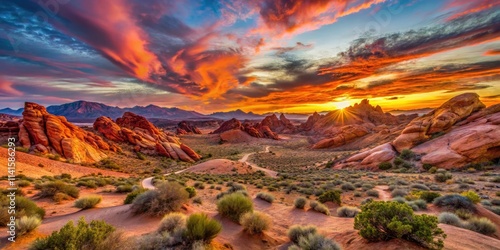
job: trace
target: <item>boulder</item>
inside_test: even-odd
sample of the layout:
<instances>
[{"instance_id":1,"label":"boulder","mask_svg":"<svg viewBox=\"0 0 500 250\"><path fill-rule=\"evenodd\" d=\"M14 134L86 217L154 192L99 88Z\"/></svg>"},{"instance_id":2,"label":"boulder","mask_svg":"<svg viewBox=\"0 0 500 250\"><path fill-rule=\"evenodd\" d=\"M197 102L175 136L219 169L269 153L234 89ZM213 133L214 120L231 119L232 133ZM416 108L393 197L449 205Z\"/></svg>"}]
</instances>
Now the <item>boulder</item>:
<instances>
[{"instance_id":1,"label":"boulder","mask_svg":"<svg viewBox=\"0 0 500 250\"><path fill-rule=\"evenodd\" d=\"M392 143L386 143L376 147L362 152L354 155L350 157L341 164L334 167L339 169L345 167L361 169L370 169L374 170L378 169L378 165L382 162L389 162L393 160L396 156L396 152L391 144Z\"/></svg>"},{"instance_id":2,"label":"boulder","mask_svg":"<svg viewBox=\"0 0 500 250\"><path fill-rule=\"evenodd\" d=\"M428 140L433 136L438 134L447 132L454 124L468 117L474 112L484 108L486 106L479 100L479 96L475 93L466 93L457 96L449 100L438 108L427 114L421 117L416 118L410 122L402 132L400 136L393 141L393 145L399 153L404 149L409 149L419 144Z\"/></svg>"},{"instance_id":3,"label":"boulder","mask_svg":"<svg viewBox=\"0 0 500 250\"><path fill-rule=\"evenodd\" d=\"M152 153L164 156L176 160L180 160L188 162L194 162L200 160L201 156L199 155L186 145L180 143L178 139L171 134L162 131L152 124L146 118L127 111L121 118L117 118L116 123L108 117L104 117L104 116L97 118L93 125L94 129L100 133L106 138L112 141L128 143L134 146L134 150L148 154Z\"/></svg>"},{"instance_id":4,"label":"boulder","mask_svg":"<svg viewBox=\"0 0 500 250\"><path fill-rule=\"evenodd\" d=\"M350 125L344 126L338 129L329 137L320 141L313 145L314 150L315 149L335 147L341 146L346 144L357 138L361 137L369 133L369 130L363 126L353 124L355 125Z\"/></svg>"},{"instance_id":5,"label":"boulder","mask_svg":"<svg viewBox=\"0 0 500 250\"><path fill-rule=\"evenodd\" d=\"M46 111L45 107L32 102L26 102L23 114L23 120L20 125L19 134L19 140L22 146L42 154L51 153L57 154L76 163L87 162L95 162L107 157L103 150L112 150L116 151L121 149L113 145L110 145L100 137L73 124L68 122L65 117L52 115Z\"/></svg>"}]
</instances>

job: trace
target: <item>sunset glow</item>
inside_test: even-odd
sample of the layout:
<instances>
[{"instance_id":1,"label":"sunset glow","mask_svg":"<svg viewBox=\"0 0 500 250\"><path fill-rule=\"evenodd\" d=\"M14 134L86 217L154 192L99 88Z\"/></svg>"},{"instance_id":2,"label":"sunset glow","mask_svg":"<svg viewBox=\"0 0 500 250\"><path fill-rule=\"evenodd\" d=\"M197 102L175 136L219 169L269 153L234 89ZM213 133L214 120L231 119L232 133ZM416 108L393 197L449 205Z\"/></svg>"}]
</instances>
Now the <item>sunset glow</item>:
<instances>
[{"instance_id":1,"label":"sunset glow","mask_svg":"<svg viewBox=\"0 0 500 250\"><path fill-rule=\"evenodd\" d=\"M264 0L258 1L167 1L155 0L144 2L133 0L102 1L94 0L57 1L57 6L48 8L37 1L21 1L7 0L0 3L0 30L4 35L0 40L0 107L20 108L27 99L45 105L65 103L83 99L121 107L152 104L169 107L173 106L206 113L239 109L261 113L273 111L304 113L344 108L365 99L388 110L433 107L458 94L472 91L478 93L485 104L489 105L500 102L500 4L493 1L423 1L419 0L309 1ZM48 19L38 18L42 12Z\"/></svg>"}]
</instances>

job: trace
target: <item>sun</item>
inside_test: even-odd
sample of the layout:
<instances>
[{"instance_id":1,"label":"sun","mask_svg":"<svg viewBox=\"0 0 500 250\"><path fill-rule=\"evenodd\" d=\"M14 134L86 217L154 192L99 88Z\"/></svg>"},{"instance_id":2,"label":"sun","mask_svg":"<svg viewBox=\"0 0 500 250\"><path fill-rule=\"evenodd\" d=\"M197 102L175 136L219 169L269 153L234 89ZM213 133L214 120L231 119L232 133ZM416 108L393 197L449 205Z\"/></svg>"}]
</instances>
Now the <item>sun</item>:
<instances>
[{"instance_id":1,"label":"sun","mask_svg":"<svg viewBox=\"0 0 500 250\"><path fill-rule=\"evenodd\" d=\"M341 101L339 102L335 102L333 103L336 108L339 109L343 109L349 107L351 105L349 101Z\"/></svg>"}]
</instances>

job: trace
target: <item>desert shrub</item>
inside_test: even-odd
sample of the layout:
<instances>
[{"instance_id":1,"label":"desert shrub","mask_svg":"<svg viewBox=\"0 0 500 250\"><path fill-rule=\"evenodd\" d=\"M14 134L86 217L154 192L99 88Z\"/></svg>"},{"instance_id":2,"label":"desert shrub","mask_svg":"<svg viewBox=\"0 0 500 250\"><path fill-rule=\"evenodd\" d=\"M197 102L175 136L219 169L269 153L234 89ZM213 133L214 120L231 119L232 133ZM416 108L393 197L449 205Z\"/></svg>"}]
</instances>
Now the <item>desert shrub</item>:
<instances>
[{"instance_id":1,"label":"desert shrub","mask_svg":"<svg viewBox=\"0 0 500 250\"><path fill-rule=\"evenodd\" d=\"M265 201L270 202L268 203L273 203L275 198L272 194L264 192L259 192L256 197Z\"/></svg>"},{"instance_id":2,"label":"desert shrub","mask_svg":"<svg viewBox=\"0 0 500 250\"><path fill-rule=\"evenodd\" d=\"M53 199L56 194L61 193L73 198L78 198L79 196L79 189L73 185L67 184L63 181L57 180L57 181L45 183L41 185L40 191L38 195L40 197L48 197Z\"/></svg>"},{"instance_id":3,"label":"desert shrub","mask_svg":"<svg viewBox=\"0 0 500 250\"><path fill-rule=\"evenodd\" d=\"M108 158L106 158L99 161L100 162L93 164L97 167L108 169L116 170L120 170L122 168L119 165L110 159Z\"/></svg>"},{"instance_id":4,"label":"desert shrub","mask_svg":"<svg viewBox=\"0 0 500 250\"><path fill-rule=\"evenodd\" d=\"M307 199L303 197L299 197L295 199L294 204L295 208L301 209L305 209L304 208L307 203Z\"/></svg>"},{"instance_id":5,"label":"desert shrub","mask_svg":"<svg viewBox=\"0 0 500 250\"><path fill-rule=\"evenodd\" d=\"M411 207L404 203L375 201L362 206L361 211L355 218L354 228L360 230L360 235L364 238L370 241L385 241L394 238L401 238L416 242L426 247L433 249L441 249L444 245L443 240L446 236L442 230L437 226L438 222L437 217L426 215L415 215Z\"/></svg>"},{"instance_id":6,"label":"desert shrub","mask_svg":"<svg viewBox=\"0 0 500 250\"><path fill-rule=\"evenodd\" d=\"M197 193L195 188L193 187L187 187L184 189L188 192L189 196L188 197L190 198L195 197Z\"/></svg>"},{"instance_id":7,"label":"desert shrub","mask_svg":"<svg viewBox=\"0 0 500 250\"><path fill-rule=\"evenodd\" d=\"M336 242L330 239L329 239L322 235L316 234L309 234L299 238L299 242L298 243L299 249L304 250L339 250L342 248Z\"/></svg>"},{"instance_id":8,"label":"desert shrub","mask_svg":"<svg viewBox=\"0 0 500 250\"><path fill-rule=\"evenodd\" d=\"M414 158L415 156L414 152L410 151L412 150L407 149L403 149L401 152L400 157L405 160L410 160Z\"/></svg>"},{"instance_id":9,"label":"desert shrub","mask_svg":"<svg viewBox=\"0 0 500 250\"><path fill-rule=\"evenodd\" d=\"M422 199L419 199L412 202L420 208L418 209L426 209L427 207L427 203L426 201Z\"/></svg>"},{"instance_id":10,"label":"desert shrub","mask_svg":"<svg viewBox=\"0 0 500 250\"><path fill-rule=\"evenodd\" d=\"M116 192L119 193L123 193L132 192L133 190L133 186L129 184L125 184L121 185L118 185L116 188Z\"/></svg>"},{"instance_id":11,"label":"desert shrub","mask_svg":"<svg viewBox=\"0 0 500 250\"><path fill-rule=\"evenodd\" d=\"M317 229L315 226L309 225L308 226L292 225L287 232L287 235L290 240L294 243L299 243L300 238L303 237L304 237L310 234L315 234L317 233Z\"/></svg>"},{"instance_id":12,"label":"desert shrub","mask_svg":"<svg viewBox=\"0 0 500 250\"><path fill-rule=\"evenodd\" d=\"M393 161L393 163L394 165L399 167L400 166L405 162L405 161L399 157L396 157Z\"/></svg>"},{"instance_id":13,"label":"desert shrub","mask_svg":"<svg viewBox=\"0 0 500 250\"><path fill-rule=\"evenodd\" d=\"M87 209L95 207L98 204L102 201L102 196L94 195L91 196L83 197L75 201L75 202L74 206L81 209Z\"/></svg>"},{"instance_id":14,"label":"desert shrub","mask_svg":"<svg viewBox=\"0 0 500 250\"><path fill-rule=\"evenodd\" d=\"M497 230L497 228L495 224L488 219L483 217L484 218L478 218L474 217L470 219L469 219L464 227L472 231L487 235L489 235L494 234Z\"/></svg>"},{"instance_id":15,"label":"desert shrub","mask_svg":"<svg viewBox=\"0 0 500 250\"><path fill-rule=\"evenodd\" d=\"M30 185L31 183L30 181L26 180L21 180L17 182L17 185L20 187L26 187Z\"/></svg>"},{"instance_id":16,"label":"desert shrub","mask_svg":"<svg viewBox=\"0 0 500 250\"><path fill-rule=\"evenodd\" d=\"M141 160L146 160L146 156L142 153L138 151L136 153L138 159Z\"/></svg>"},{"instance_id":17,"label":"desert shrub","mask_svg":"<svg viewBox=\"0 0 500 250\"><path fill-rule=\"evenodd\" d=\"M136 197L143 193L147 191L147 189L142 188L138 188L128 194L127 195L124 201L124 204L132 204Z\"/></svg>"},{"instance_id":18,"label":"desert shrub","mask_svg":"<svg viewBox=\"0 0 500 250\"><path fill-rule=\"evenodd\" d=\"M379 169L382 170L387 170L392 168L393 167L392 163L388 162L381 162L378 166Z\"/></svg>"},{"instance_id":19,"label":"desert shrub","mask_svg":"<svg viewBox=\"0 0 500 250\"><path fill-rule=\"evenodd\" d=\"M330 190L325 192L317 198L322 203L324 203L330 201L335 203L339 205L340 207L341 203L341 192L338 190Z\"/></svg>"},{"instance_id":20,"label":"desert shrub","mask_svg":"<svg viewBox=\"0 0 500 250\"><path fill-rule=\"evenodd\" d=\"M424 200L428 203L431 203L437 198L441 196L440 194L436 192L426 191L422 191L419 196L421 200L422 199Z\"/></svg>"},{"instance_id":21,"label":"desert shrub","mask_svg":"<svg viewBox=\"0 0 500 250\"><path fill-rule=\"evenodd\" d=\"M374 189L366 191L366 194L369 196L378 198L379 196L379 192L376 190L372 190Z\"/></svg>"},{"instance_id":22,"label":"desert shrub","mask_svg":"<svg viewBox=\"0 0 500 250\"><path fill-rule=\"evenodd\" d=\"M452 179L452 174L448 172L444 171L446 172L437 172L434 176L435 181L440 182L445 182L450 179Z\"/></svg>"},{"instance_id":23,"label":"desert shrub","mask_svg":"<svg viewBox=\"0 0 500 250\"><path fill-rule=\"evenodd\" d=\"M425 162L422 166L424 170L429 171L433 166L430 164L426 163Z\"/></svg>"},{"instance_id":24,"label":"desert shrub","mask_svg":"<svg viewBox=\"0 0 500 250\"><path fill-rule=\"evenodd\" d=\"M318 212L322 213L326 215L330 215L330 211L329 211L328 207L321 203L317 203L313 208L312 206L313 210L314 210ZM312 202L311 203L312 205Z\"/></svg>"},{"instance_id":25,"label":"desert shrub","mask_svg":"<svg viewBox=\"0 0 500 250\"><path fill-rule=\"evenodd\" d=\"M473 203L467 198L463 196L456 194L449 194L451 195L447 195L439 197L434 200L433 204L439 207L443 207L449 209L457 210L460 209L464 209L470 211L475 211L475 207Z\"/></svg>"},{"instance_id":26,"label":"desert shrub","mask_svg":"<svg viewBox=\"0 0 500 250\"><path fill-rule=\"evenodd\" d=\"M355 207L343 206L344 207L339 207L337 210L337 215L340 217L347 217L351 218L356 216L360 211L359 209Z\"/></svg>"},{"instance_id":27,"label":"desert shrub","mask_svg":"<svg viewBox=\"0 0 500 250\"><path fill-rule=\"evenodd\" d=\"M66 249L70 250L77 249L103 249L102 246L106 240L115 230L115 228L103 221L94 220L89 223L85 222L85 218L81 217L76 226L70 221L58 231L53 232L50 236L38 239L31 245L30 249L35 250L58 249Z\"/></svg>"},{"instance_id":28,"label":"desert shrub","mask_svg":"<svg viewBox=\"0 0 500 250\"><path fill-rule=\"evenodd\" d=\"M247 232L251 234L258 234L270 228L271 224L271 218L265 214L264 213L253 211L255 212L250 212L246 213L241 217L240 222L240 223Z\"/></svg>"},{"instance_id":29,"label":"desert shrub","mask_svg":"<svg viewBox=\"0 0 500 250\"><path fill-rule=\"evenodd\" d=\"M197 197L193 199L193 203L202 204L203 202L201 198L202 197Z\"/></svg>"},{"instance_id":30,"label":"desert shrub","mask_svg":"<svg viewBox=\"0 0 500 250\"><path fill-rule=\"evenodd\" d=\"M192 243L201 241L206 244L210 243L220 232L222 229L222 225L218 221L208 217L205 213L194 213L189 216L186 222L186 230L185 237L187 241Z\"/></svg>"},{"instance_id":31,"label":"desert shrub","mask_svg":"<svg viewBox=\"0 0 500 250\"><path fill-rule=\"evenodd\" d=\"M364 199L362 202L361 200L361 205L363 205L373 201L375 199L371 198L368 198Z\"/></svg>"},{"instance_id":32,"label":"desert shrub","mask_svg":"<svg viewBox=\"0 0 500 250\"><path fill-rule=\"evenodd\" d=\"M464 209L458 209L454 211L455 214L462 219L466 220L470 219L473 215L470 210Z\"/></svg>"},{"instance_id":33,"label":"desert shrub","mask_svg":"<svg viewBox=\"0 0 500 250\"><path fill-rule=\"evenodd\" d=\"M23 235L34 230L41 224L42 220L37 216L22 216L20 219L16 220L16 224L17 234L18 236Z\"/></svg>"},{"instance_id":34,"label":"desert shrub","mask_svg":"<svg viewBox=\"0 0 500 250\"><path fill-rule=\"evenodd\" d=\"M134 213L146 213L157 216L160 216L170 212L179 211L182 205L187 202L189 194L185 191L184 187L177 183L173 182L166 182L161 184L154 190L149 190L141 194L134 199L133 204L131 208Z\"/></svg>"},{"instance_id":35,"label":"desert shrub","mask_svg":"<svg viewBox=\"0 0 500 250\"><path fill-rule=\"evenodd\" d=\"M173 212L164 216L160 223L160 227L156 230L161 233L164 232L172 232L176 229L185 227L186 221L186 217L184 214L177 212Z\"/></svg>"},{"instance_id":36,"label":"desert shrub","mask_svg":"<svg viewBox=\"0 0 500 250\"><path fill-rule=\"evenodd\" d=\"M395 189L391 192L391 196L394 197L403 197L407 195L407 191L403 189Z\"/></svg>"},{"instance_id":37,"label":"desert shrub","mask_svg":"<svg viewBox=\"0 0 500 250\"><path fill-rule=\"evenodd\" d=\"M440 223L447 224L455 226L460 227L462 226L462 222L461 220L456 214L448 212L443 212L439 214L438 218L438 222Z\"/></svg>"},{"instance_id":38,"label":"desert shrub","mask_svg":"<svg viewBox=\"0 0 500 250\"><path fill-rule=\"evenodd\" d=\"M45 210L37 206L35 202L23 196L16 196L16 217L21 218L19 217L26 216L31 217L36 216L42 219L45 215ZM8 213L8 209L10 201L6 195L0 195L0 226L6 226L10 221L10 214Z\"/></svg>"},{"instance_id":39,"label":"desert shrub","mask_svg":"<svg viewBox=\"0 0 500 250\"><path fill-rule=\"evenodd\" d=\"M413 189L425 190L429 190L429 187L423 184L414 184L409 187Z\"/></svg>"},{"instance_id":40,"label":"desert shrub","mask_svg":"<svg viewBox=\"0 0 500 250\"><path fill-rule=\"evenodd\" d=\"M492 205L495 205L500 206L500 199L492 199L491 201Z\"/></svg>"},{"instance_id":41,"label":"desert shrub","mask_svg":"<svg viewBox=\"0 0 500 250\"><path fill-rule=\"evenodd\" d=\"M194 188L201 189L205 189L205 187L204 183L200 182L195 182L194 184Z\"/></svg>"},{"instance_id":42,"label":"desert shrub","mask_svg":"<svg viewBox=\"0 0 500 250\"><path fill-rule=\"evenodd\" d=\"M475 192L471 190L463 192L462 191L461 195L469 199L472 203L476 204L480 202L481 201L481 197Z\"/></svg>"},{"instance_id":43,"label":"desert shrub","mask_svg":"<svg viewBox=\"0 0 500 250\"><path fill-rule=\"evenodd\" d=\"M248 212L253 212L253 205L252 200L248 197L240 193L235 193L229 194L222 197L217 203L217 210L222 216L227 217L236 222L240 222L239 221L242 215Z\"/></svg>"},{"instance_id":44,"label":"desert shrub","mask_svg":"<svg viewBox=\"0 0 500 250\"><path fill-rule=\"evenodd\" d=\"M352 183L348 182L345 183L344 182L341 186L341 189L347 191L351 191L356 189L354 185Z\"/></svg>"}]
</instances>

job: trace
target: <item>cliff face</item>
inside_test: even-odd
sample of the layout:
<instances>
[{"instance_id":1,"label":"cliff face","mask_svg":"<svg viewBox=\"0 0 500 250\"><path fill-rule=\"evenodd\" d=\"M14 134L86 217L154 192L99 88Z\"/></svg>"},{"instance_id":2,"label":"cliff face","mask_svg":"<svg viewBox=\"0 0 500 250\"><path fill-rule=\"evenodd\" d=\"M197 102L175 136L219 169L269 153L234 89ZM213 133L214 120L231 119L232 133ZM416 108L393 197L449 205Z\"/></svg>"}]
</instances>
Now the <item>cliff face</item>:
<instances>
[{"instance_id":1,"label":"cliff face","mask_svg":"<svg viewBox=\"0 0 500 250\"><path fill-rule=\"evenodd\" d=\"M157 154L177 160L180 160L188 162L194 162L202 158L190 148L180 142L178 138L171 135L160 130L145 118L130 112L126 112L122 117L116 119L116 123L108 117L99 117L94 123L93 127L105 137L110 140L117 142L128 143L134 146L134 150L149 154Z\"/></svg>"},{"instance_id":2,"label":"cliff face","mask_svg":"<svg viewBox=\"0 0 500 250\"><path fill-rule=\"evenodd\" d=\"M20 125L19 130L19 140L23 147L29 148L33 151L44 154L52 153L53 154L58 154L77 163L84 162L95 162L107 157L103 150L119 151L121 149L114 145L110 145L101 138L93 133L84 130L68 122L65 117L53 115L47 112L46 108L35 103L26 102L23 114L23 121Z\"/></svg>"}]
</instances>

